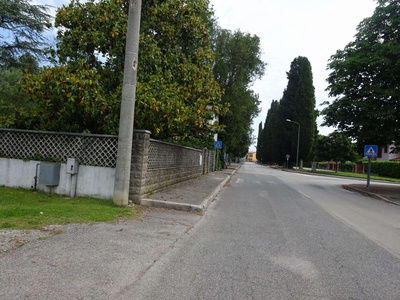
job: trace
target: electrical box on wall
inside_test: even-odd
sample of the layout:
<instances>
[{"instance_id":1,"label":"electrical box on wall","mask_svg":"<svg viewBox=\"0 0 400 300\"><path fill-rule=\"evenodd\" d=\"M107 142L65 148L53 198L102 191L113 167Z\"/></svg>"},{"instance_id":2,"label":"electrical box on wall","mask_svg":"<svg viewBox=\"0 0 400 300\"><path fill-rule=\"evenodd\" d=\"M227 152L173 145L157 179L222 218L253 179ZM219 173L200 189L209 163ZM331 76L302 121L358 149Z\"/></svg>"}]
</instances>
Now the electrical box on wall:
<instances>
[{"instance_id":1,"label":"electrical box on wall","mask_svg":"<svg viewBox=\"0 0 400 300\"><path fill-rule=\"evenodd\" d=\"M67 174L71 174L73 175L78 173L78 160L75 158L68 158L67 161L67 165L66 172Z\"/></svg>"},{"instance_id":2,"label":"electrical box on wall","mask_svg":"<svg viewBox=\"0 0 400 300\"><path fill-rule=\"evenodd\" d=\"M41 184L49 186L55 186L59 185L60 173L60 168L61 164L59 163L40 163L39 182L39 184Z\"/></svg>"}]
</instances>

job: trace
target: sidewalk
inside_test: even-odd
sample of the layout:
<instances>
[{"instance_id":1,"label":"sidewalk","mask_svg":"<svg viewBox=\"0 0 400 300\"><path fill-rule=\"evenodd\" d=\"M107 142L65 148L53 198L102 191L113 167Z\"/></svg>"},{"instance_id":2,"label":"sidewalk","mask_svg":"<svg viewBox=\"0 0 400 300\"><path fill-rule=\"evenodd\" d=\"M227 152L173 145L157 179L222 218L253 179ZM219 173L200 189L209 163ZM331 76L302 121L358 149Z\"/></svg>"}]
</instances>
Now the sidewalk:
<instances>
[{"instance_id":1,"label":"sidewalk","mask_svg":"<svg viewBox=\"0 0 400 300\"><path fill-rule=\"evenodd\" d=\"M132 299L133 295L129 295L130 290L141 277L170 251L202 217L200 214L173 210L147 209L137 219L108 223L58 225L50 228L63 234L51 235L51 229L42 237L42 231L34 231L12 230L0 231L0 299ZM210 173L197 178L179 183L148 196L143 202L149 206L171 208L190 211L203 211L229 181L241 164L232 164L226 169Z\"/></svg>"},{"instance_id":2,"label":"sidewalk","mask_svg":"<svg viewBox=\"0 0 400 300\"><path fill-rule=\"evenodd\" d=\"M241 165L236 163L232 163L226 169L209 173L196 178L184 181L173 185L155 193L145 196L141 201L143 206L176 209L188 211L203 211L208 207L215 197L222 189Z\"/></svg>"},{"instance_id":3,"label":"sidewalk","mask_svg":"<svg viewBox=\"0 0 400 300\"><path fill-rule=\"evenodd\" d=\"M395 184L377 185L371 182L369 190L367 187L365 182L364 184L356 184L344 185L343 187L346 189L358 192L364 195L374 197L379 199L393 204L400 205L400 184Z\"/></svg>"}]
</instances>

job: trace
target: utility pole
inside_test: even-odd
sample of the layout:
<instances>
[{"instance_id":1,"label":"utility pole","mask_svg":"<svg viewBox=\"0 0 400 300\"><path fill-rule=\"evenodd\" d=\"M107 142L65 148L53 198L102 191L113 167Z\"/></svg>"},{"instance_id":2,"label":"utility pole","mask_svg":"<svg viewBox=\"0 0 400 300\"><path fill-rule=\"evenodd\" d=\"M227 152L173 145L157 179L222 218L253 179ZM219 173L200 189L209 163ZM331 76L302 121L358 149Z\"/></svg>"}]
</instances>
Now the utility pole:
<instances>
[{"instance_id":1,"label":"utility pole","mask_svg":"<svg viewBox=\"0 0 400 300\"><path fill-rule=\"evenodd\" d=\"M139 42L141 10L141 0L130 0L128 17L126 43L123 80L122 97L120 114L117 157L115 178L113 200L117 205L122 206L128 205L129 199L129 191L132 147L135 99L137 77Z\"/></svg>"}]
</instances>

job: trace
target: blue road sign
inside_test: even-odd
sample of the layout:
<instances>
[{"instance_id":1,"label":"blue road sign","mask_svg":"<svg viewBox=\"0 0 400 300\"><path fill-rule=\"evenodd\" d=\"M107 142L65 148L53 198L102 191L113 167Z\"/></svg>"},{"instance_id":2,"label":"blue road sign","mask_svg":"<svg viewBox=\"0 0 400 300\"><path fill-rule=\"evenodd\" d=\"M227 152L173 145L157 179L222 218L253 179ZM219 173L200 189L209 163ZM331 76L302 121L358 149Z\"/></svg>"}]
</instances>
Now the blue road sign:
<instances>
[{"instance_id":1,"label":"blue road sign","mask_svg":"<svg viewBox=\"0 0 400 300\"><path fill-rule=\"evenodd\" d=\"M378 146L376 145L365 145L364 150L364 156L367 157L376 157L378 154Z\"/></svg>"},{"instance_id":2,"label":"blue road sign","mask_svg":"<svg viewBox=\"0 0 400 300\"><path fill-rule=\"evenodd\" d=\"M214 148L217 149L222 149L222 141L215 141L214 144Z\"/></svg>"}]
</instances>

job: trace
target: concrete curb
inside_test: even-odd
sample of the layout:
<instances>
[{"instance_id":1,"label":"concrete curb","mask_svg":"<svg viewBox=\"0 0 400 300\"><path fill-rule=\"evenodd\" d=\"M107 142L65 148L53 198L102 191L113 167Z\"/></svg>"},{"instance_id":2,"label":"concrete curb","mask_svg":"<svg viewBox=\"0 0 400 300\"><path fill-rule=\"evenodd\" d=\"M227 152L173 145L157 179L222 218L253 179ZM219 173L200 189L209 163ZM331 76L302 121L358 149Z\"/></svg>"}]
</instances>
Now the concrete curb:
<instances>
[{"instance_id":1,"label":"concrete curb","mask_svg":"<svg viewBox=\"0 0 400 300\"><path fill-rule=\"evenodd\" d=\"M234 169L234 171L224 179L210 195L202 202L201 206L203 209L203 211L206 210L211 203L217 195L230 180L232 177L241 166L241 164L238 168Z\"/></svg>"},{"instance_id":2,"label":"concrete curb","mask_svg":"<svg viewBox=\"0 0 400 300\"><path fill-rule=\"evenodd\" d=\"M187 211L195 211L200 212L204 210L204 208L200 205L194 205L183 203L156 200L152 199L148 199L144 198L146 199L141 199L141 205L147 207L155 207L160 208L173 209Z\"/></svg>"},{"instance_id":3,"label":"concrete curb","mask_svg":"<svg viewBox=\"0 0 400 300\"><path fill-rule=\"evenodd\" d=\"M147 198L141 199L141 205L147 207L153 207L169 209L173 209L187 211L204 212L212 202L218 194L230 180L231 178L241 166L240 164L235 170L230 174L212 191L210 195L206 197L200 205L196 205L167 201L156 200Z\"/></svg>"},{"instance_id":4,"label":"concrete curb","mask_svg":"<svg viewBox=\"0 0 400 300\"><path fill-rule=\"evenodd\" d=\"M373 197L379 200L384 201L388 203L389 203L400 206L400 204L397 203L379 195L369 192L364 191L353 187L351 187L347 185L343 185L342 187L347 190L352 191L354 191L367 196Z\"/></svg>"}]
</instances>

